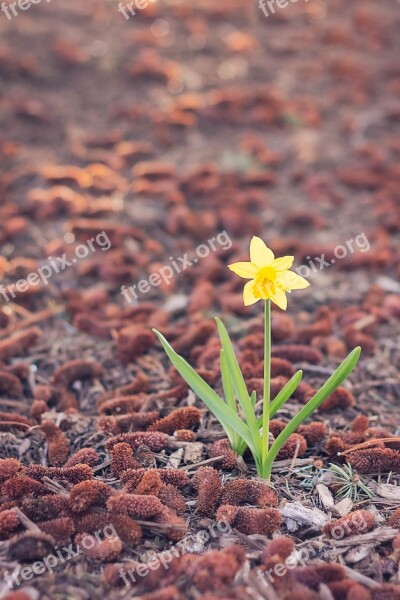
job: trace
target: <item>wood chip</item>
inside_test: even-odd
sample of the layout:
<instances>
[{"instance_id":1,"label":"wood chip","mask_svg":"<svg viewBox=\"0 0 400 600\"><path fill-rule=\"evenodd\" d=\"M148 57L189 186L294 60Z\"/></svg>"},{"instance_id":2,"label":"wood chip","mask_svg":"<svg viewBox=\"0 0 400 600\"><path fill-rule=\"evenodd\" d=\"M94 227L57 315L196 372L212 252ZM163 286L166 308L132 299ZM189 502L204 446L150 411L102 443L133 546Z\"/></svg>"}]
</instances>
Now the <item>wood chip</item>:
<instances>
[{"instance_id":1,"label":"wood chip","mask_svg":"<svg viewBox=\"0 0 400 600\"><path fill-rule=\"evenodd\" d=\"M391 484L386 484L380 483L382 484L378 484L375 490L376 494L384 498L391 500L395 500L400 501L400 486L396 486Z\"/></svg>"},{"instance_id":2,"label":"wood chip","mask_svg":"<svg viewBox=\"0 0 400 600\"><path fill-rule=\"evenodd\" d=\"M319 495L321 501L323 505L326 510L332 510L334 507L334 500L332 494L329 489L328 487L321 483L319 483L316 487L316 489Z\"/></svg>"},{"instance_id":3,"label":"wood chip","mask_svg":"<svg viewBox=\"0 0 400 600\"><path fill-rule=\"evenodd\" d=\"M180 465L182 461L184 453L184 448L180 448L174 452L169 456L169 461L171 469L172 468L179 468Z\"/></svg>"},{"instance_id":4,"label":"wood chip","mask_svg":"<svg viewBox=\"0 0 400 600\"><path fill-rule=\"evenodd\" d=\"M351 499L347 498L344 498L344 499L337 503L334 508L334 512L337 514L341 517L342 517L350 513L353 508L354 505Z\"/></svg>"},{"instance_id":5,"label":"wood chip","mask_svg":"<svg viewBox=\"0 0 400 600\"><path fill-rule=\"evenodd\" d=\"M345 556L345 560L347 563L354 564L368 557L371 553L374 547L374 544L365 544L353 547Z\"/></svg>"},{"instance_id":6,"label":"wood chip","mask_svg":"<svg viewBox=\"0 0 400 600\"><path fill-rule=\"evenodd\" d=\"M198 442L194 442L187 445L184 450L184 461L187 463L197 463L201 461L204 453L205 447L204 443Z\"/></svg>"},{"instance_id":7,"label":"wood chip","mask_svg":"<svg viewBox=\"0 0 400 600\"><path fill-rule=\"evenodd\" d=\"M329 519L325 513L316 508L309 508L304 506L299 502L295 502L291 503L287 503L279 509L280 514L286 519L290 519L300 524L314 527L318 529L322 529Z\"/></svg>"},{"instance_id":8,"label":"wood chip","mask_svg":"<svg viewBox=\"0 0 400 600\"><path fill-rule=\"evenodd\" d=\"M329 544L336 547L345 547L357 545L362 544L366 544L370 543L373 545L377 545L381 542L391 541L400 530L385 526L376 529L365 534L356 535L338 540L329 540Z\"/></svg>"}]
</instances>

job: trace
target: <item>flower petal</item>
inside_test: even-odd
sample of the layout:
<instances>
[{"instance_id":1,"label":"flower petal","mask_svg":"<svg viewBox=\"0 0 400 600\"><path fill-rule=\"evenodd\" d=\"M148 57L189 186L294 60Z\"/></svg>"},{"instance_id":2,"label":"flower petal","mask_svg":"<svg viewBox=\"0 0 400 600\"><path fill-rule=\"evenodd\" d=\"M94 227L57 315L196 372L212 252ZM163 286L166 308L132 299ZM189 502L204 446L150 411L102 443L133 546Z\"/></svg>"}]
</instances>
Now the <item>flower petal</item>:
<instances>
[{"instance_id":1,"label":"flower petal","mask_svg":"<svg viewBox=\"0 0 400 600\"><path fill-rule=\"evenodd\" d=\"M291 290L298 289L304 289L308 287L310 283L302 277L298 275L292 271L286 271L285 273L281 274L280 278L283 282L286 288Z\"/></svg>"},{"instance_id":2,"label":"flower petal","mask_svg":"<svg viewBox=\"0 0 400 600\"><path fill-rule=\"evenodd\" d=\"M292 265L294 260L294 256L286 256L275 259L272 264L271 267L278 271L283 271L289 269Z\"/></svg>"},{"instance_id":3,"label":"flower petal","mask_svg":"<svg viewBox=\"0 0 400 600\"><path fill-rule=\"evenodd\" d=\"M274 260L275 256L271 249L268 248L263 240L254 235L250 243L250 254L251 262L258 266L260 268L270 265Z\"/></svg>"},{"instance_id":4,"label":"flower petal","mask_svg":"<svg viewBox=\"0 0 400 600\"><path fill-rule=\"evenodd\" d=\"M228 268L240 277L250 279L248 278L254 279L258 271L257 266L250 262L237 262L227 266Z\"/></svg>"},{"instance_id":5,"label":"flower petal","mask_svg":"<svg viewBox=\"0 0 400 600\"><path fill-rule=\"evenodd\" d=\"M271 301L275 303L277 306L283 310L287 310L287 300L286 293L282 290L277 287L276 288L274 294L271 294Z\"/></svg>"},{"instance_id":6,"label":"flower petal","mask_svg":"<svg viewBox=\"0 0 400 600\"><path fill-rule=\"evenodd\" d=\"M245 284L243 291L243 295L244 305L247 306L251 305L257 302L261 298L256 298L253 291L254 281L250 281Z\"/></svg>"}]
</instances>

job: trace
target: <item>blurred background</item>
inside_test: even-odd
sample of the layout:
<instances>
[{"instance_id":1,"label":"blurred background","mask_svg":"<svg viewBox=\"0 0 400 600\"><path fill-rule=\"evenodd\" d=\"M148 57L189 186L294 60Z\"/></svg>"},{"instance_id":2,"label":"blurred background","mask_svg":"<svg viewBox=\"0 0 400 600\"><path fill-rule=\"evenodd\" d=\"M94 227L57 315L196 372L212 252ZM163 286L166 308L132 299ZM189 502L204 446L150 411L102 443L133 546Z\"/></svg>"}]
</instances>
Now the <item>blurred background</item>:
<instances>
[{"instance_id":1,"label":"blurred background","mask_svg":"<svg viewBox=\"0 0 400 600\"><path fill-rule=\"evenodd\" d=\"M235 243L226 254L217 253L165 286L151 289L144 300L153 299L161 305L173 293L189 294L206 280L221 288L223 295L209 288L199 308L241 312L240 283L224 270L226 263L246 254L250 235L259 234L279 253L295 253L298 266L324 253L331 261L335 247L364 233L372 248L367 252L356 251L321 273L310 273L319 283L293 300L294 307L312 309L327 302L361 303L371 284L378 282L387 293L397 292L395 281L399 274L399 181L400 131L399 2L301 0L267 4L238 0L140 0L132 5L114 0L42 0L34 4L21 0L22 5L3 2L0 14L1 234L4 282L11 283L48 259L71 251L71 245L105 229L113 244L108 253L96 253L52 279L48 286L32 286L16 299L25 309L38 310L65 299L68 290L87 290L99 284L110 301L127 308L119 288L133 282L224 229ZM114 328L120 314L100 304L95 306L102 319L110 319ZM76 318L77 307L66 306L74 324L85 330L97 329Z\"/></svg>"}]
</instances>

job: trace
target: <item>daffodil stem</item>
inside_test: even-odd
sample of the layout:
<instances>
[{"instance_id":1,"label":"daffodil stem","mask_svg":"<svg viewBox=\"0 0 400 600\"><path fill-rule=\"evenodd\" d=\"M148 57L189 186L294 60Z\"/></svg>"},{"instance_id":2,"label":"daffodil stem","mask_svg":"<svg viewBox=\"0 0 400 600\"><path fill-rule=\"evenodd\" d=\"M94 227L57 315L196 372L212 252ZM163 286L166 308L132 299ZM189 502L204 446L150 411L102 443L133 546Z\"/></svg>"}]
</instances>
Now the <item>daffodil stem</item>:
<instances>
[{"instance_id":1,"label":"daffodil stem","mask_svg":"<svg viewBox=\"0 0 400 600\"><path fill-rule=\"evenodd\" d=\"M262 443L262 466L264 467L267 459L269 442L269 421L270 399L270 384L271 362L271 311L270 300L265 300L264 321L264 386L263 409Z\"/></svg>"}]
</instances>

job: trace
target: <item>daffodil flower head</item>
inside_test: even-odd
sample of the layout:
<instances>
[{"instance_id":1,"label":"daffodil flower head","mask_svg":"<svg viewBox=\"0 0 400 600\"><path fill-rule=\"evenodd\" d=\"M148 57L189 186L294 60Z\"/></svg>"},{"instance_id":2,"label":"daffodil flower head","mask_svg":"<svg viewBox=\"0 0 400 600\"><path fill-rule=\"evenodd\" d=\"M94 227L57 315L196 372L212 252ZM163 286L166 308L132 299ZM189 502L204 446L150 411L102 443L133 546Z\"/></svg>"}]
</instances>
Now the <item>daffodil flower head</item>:
<instances>
[{"instance_id":1,"label":"daffodil flower head","mask_svg":"<svg viewBox=\"0 0 400 600\"><path fill-rule=\"evenodd\" d=\"M250 244L250 262L239 262L228 265L233 272L243 278L251 280L244 285L243 297L245 306L251 305L262 299L266 300L269 299L282 309L286 311L287 305L287 300L286 293L296 289L303 289L309 286L309 282L302 277L290 270L294 260L294 256L287 256L276 259L271 249L267 247L263 240L254 235Z\"/></svg>"}]
</instances>

